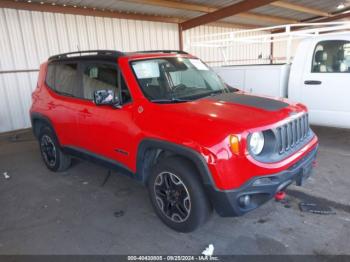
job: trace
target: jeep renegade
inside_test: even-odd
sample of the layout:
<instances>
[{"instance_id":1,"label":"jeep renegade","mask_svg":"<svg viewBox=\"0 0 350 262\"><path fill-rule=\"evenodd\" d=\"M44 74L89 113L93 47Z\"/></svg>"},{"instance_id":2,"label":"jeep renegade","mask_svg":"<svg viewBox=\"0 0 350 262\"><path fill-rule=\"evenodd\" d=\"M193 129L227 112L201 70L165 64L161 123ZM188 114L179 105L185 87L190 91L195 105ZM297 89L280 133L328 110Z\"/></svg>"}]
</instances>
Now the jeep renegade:
<instances>
[{"instance_id":1,"label":"jeep renegade","mask_svg":"<svg viewBox=\"0 0 350 262\"><path fill-rule=\"evenodd\" d=\"M33 93L30 114L34 133L39 142L42 158L48 169L55 171L63 171L69 167L73 156L97 162L139 181L147 186L152 205L160 219L172 229L183 232L191 232L206 221L213 207L220 216L237 216L257 208L293 183L300 185L309 177L317 153L318 139L309 127L307 108L301 104L248 94L227 85L201 60L185 52L168 50L125 53L116 51L98 50L62 54L51 57L41 65L37 87Z\"/></svg>"}]
</instances>

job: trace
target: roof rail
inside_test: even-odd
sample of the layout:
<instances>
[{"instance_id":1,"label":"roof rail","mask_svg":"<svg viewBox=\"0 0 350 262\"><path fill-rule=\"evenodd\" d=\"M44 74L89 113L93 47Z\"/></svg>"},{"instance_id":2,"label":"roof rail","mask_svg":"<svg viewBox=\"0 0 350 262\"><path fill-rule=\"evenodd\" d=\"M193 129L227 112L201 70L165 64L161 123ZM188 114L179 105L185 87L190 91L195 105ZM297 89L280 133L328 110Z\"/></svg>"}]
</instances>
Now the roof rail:
<instances>
[{"instance_id":1,"label":"roof rail","mask_svg":"<svg viewBox=\"0 0 350 262\"><path fill-rule=\"evenodd\" d=\"M87 55L98 55L116 57L123 56L124 54L123 52L112 50L87 50L85 51L80 51L64 53L56 55L49 57L48 61L54 60L65 59L70 57L74 57Z\"/></svg>"},{"instance_id":2,"label":"roof rail","mask_svg":"<svg viewBox=\"0 0 350 262\"><path fill-rule=\"evenodd\" d=\"M180 50L147 50L143 51L137 51L134 53L171 53L184 54L188 54L187 52Z\"/></svg>"}]
</instances>

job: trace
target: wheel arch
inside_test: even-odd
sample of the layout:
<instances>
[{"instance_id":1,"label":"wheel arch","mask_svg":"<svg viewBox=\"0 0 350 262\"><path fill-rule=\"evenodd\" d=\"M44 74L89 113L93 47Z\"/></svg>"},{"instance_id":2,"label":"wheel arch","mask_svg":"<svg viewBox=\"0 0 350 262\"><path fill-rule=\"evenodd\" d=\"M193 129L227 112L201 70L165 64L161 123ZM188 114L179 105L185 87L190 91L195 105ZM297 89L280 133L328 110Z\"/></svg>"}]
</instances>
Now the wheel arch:
<instances>
[{"instance_id":1,"label":"wheel arch","mask_svg":"<svg viewBox=\"0 0 350 262\"><path fill-rule=\"evenodd\" d=\"M60 144L56 133L52 123L50 119L47 117L39 113L31 113L30 118L31 119L32 129L35 137L38 138L39 138L41 128L44 126L48 126L52 131L58 142Z\"/></svg>"},{"instance_id":2,"label":"wheel arch","mask_svg":"<svg viewBox=\"0 0 350 262\"><path fill-rule=\"evenodd\" d=\"M214 186L211 175L206 162L202 155L196 151L188 147L172 143L165 141L154 139L144 139L139 145L137 155L136 172L138 180L142 181L143 183L147 183L151 167L160 159L164 156L168 156L173 155L181 157L189 161L197 169L201 182L206 186Z\"/></svg>"}]
</instances>

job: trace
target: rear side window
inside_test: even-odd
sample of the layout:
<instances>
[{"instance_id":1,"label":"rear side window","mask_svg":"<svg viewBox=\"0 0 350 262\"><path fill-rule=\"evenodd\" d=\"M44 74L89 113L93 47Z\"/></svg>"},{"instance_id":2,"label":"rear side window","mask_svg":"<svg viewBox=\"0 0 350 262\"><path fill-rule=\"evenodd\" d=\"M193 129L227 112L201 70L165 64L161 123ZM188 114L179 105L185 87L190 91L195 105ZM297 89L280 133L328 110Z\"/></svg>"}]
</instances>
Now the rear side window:
<instances>
[{"instance_id":1,"label":"rear side window","mask_svg":"<svg viewBox=\"0 0 350 262\"><path fill-rule=\"evenodd\" d=\"M55 85L55 65L53 64L49 64L48 66L46 79L46 83L49 87L53 89Z\"/></svg>"},{"instance_id":2,"label":"rear side window","mask_svg":"<svg viewBox=\"0 0 350 262\"><path fill-rule=\"evenodd\" d=\"M78 84L79 77L78 72L78 68L77 63L69 63L65 64L56 64L55 73L55 83L54 90L59 93L63 95L72 96L77 96L78 90L79 85Z\"/></svg>"},{"instance_id":3,"label":"rear side window","mask_svg":"<svg viewBox=\"0 0 350 262\"><path fill-rule=\"evenodd\" d=\"M68 96L77 97L79 92L79 82L78 63L53 63L48 65L48 68L46 78L46 84L53 90L57 93Z\"/></svg>"},{"instance_id":4,"label":"rear side window","mask_svg":"<svg viewBox=\"0 0 350 262\"><path fill-rule=\"evenodd\" d=\"M311 72L316 73L350 73L350 41L340 40L331 40L319 42L316 46L314 51L312 64L312 68Z\"/></svg>"}]
</instances>

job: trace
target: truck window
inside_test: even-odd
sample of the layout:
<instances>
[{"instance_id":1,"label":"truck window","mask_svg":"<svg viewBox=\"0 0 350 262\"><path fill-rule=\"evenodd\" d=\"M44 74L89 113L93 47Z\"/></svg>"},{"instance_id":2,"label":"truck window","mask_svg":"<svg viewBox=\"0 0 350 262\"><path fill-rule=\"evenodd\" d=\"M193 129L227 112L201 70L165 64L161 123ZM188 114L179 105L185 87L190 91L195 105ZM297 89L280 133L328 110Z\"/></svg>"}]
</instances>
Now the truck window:
<instances>
[{"instance_id":1,"label":"truck window","mask_svg":"<svg viewBox=\"0 0 350 262\"><path fill-rule=\"evenodd\" d=\"M323 41L318 43L315 48L313 56L311 72L314 73L350 73L350 41L340 40L331 40L327 41Z\"/></svg>"}]
</instances>

